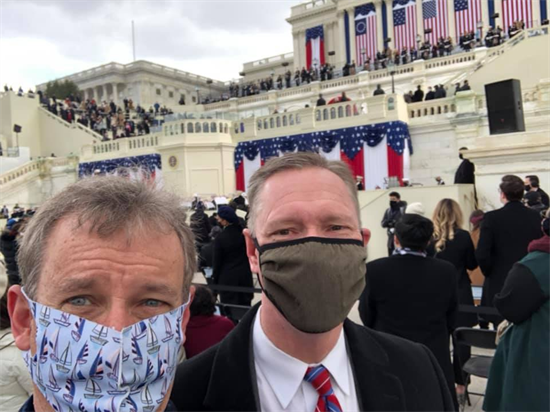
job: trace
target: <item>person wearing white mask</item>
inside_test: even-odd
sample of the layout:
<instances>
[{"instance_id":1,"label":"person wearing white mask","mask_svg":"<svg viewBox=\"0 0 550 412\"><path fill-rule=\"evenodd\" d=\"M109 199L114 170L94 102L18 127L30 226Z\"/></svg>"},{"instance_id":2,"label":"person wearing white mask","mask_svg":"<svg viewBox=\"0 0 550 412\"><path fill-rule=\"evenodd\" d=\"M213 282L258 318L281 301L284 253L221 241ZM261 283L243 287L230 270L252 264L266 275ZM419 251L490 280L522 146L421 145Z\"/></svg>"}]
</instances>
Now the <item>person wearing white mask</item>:
<instances>
[{"instance_id":1,"label":"person wearing white mask","mask_svg":"<svg viewBox=\"0 0 550 412\"><path fill-rule=\"evenodd\" d=\"M193 235L186 223L185 211L178 197L138 179L110 176L82 179L46 202L28 224L18 255L22 285L11 286L8 293L8 307L16 346L25 353L25 360L34 384L33 395L20 408L21 412L100 411L137 411L158 412L175 410L169 399L178 358L185 339L185 328L190 316L188 306L194 292L191 283L196 264Z\"/></svg>"},{"instance_id":2,"label":"person wearing white mask","mask_svg":"<svg viewBox=\"0 0 550 412\"><path fill-rule=\"evenodd\" d=\"M10 319L7 310L7 300L8 278L6 268L0 260L0 366L0 410L4 412L16 412L32 393L33 387L31 377L23 360L22 353L15 345L14 337L11 331Z\"/></svg>"}]
</instances>

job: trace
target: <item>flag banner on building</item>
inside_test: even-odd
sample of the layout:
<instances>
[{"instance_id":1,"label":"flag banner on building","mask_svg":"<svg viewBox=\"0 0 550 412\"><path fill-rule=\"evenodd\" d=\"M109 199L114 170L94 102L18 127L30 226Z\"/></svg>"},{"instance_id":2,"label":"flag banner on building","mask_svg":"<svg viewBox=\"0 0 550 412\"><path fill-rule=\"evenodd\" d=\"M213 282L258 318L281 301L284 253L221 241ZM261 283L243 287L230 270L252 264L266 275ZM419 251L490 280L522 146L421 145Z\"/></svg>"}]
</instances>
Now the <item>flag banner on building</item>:
<instances>
[{"instance_id":1,"label":"flag banner on building","mask_svg":"<svg viewBox=\"0 0 550 412\"><path fill-rule=\"evenodd\" d=\"M449 34L448 27L448 17L447 0L423 0L422 6L424 29L430 29L433 31L425 36L430 42L432 45L437 43L440 38L447 38Z\"/></svg>"},{"instance_id":2,"label":"flag banner on building","mask_svg":"<svg viewBox=\"0 0 550 412\"><path fill-rule=\"evenodd\" d=\"M413 0L393 0L393 7L394 37L394 43L397 50L400 50L404 47L411 47L416 48L417 25L416 20L416 2Z\"/></svg>"},{"instance_id":3,"label":"flag banner on building","mask_svg":"<svg viewBox=\"0 0 550 412\"><path fill-rule=\"evenodd\" d=\"M122 175L137 178L154 179L157 183L162 182L162 174L161 155L157 154L111 159L101 161L82 163L79 164L79 177L82 178L88 176L100 174L101 175L107 174Z\"/></svg>"},{"instance_id":4,"label":"flag banner on building","mask_svg":"<svg viewBox=\"0 0 550 412\"><path fill-rule=\"evenodd\" d=\"M356 61L358 66L363 66L367 57L372 61L376 55L377 49L377 20L375 8L373 3L369 3L355 8L355 22L356 44Z\"/></svg>"},{"instance_id":5,"label":"flag banner on building","mask_svg":"<svg viewBox=\"0 0 550 412\"><path fill-rule=\"evenodd\" d=\"M457 42L461 35L467 32L477 32L477 26L479 22L482 22L482 17L481 0L454 0L455 12L456 36Z\"/></svg>"},{"instance_id":6,"label":"flag banner on building","mask_svg":"<svg viewBox=\"0 0 550 412\"><path fill-rule=\"evenodd\" d=\"M399 121L383 123L317 132L252 141L240 142L236 147L234 157L236 176L236 186L237 190L247 191L250 176L271 158L278 157L288 152L309 151L316 152L329 160L342 160L348 164L354 176L363 176L365 189L383 188L387 178L395 175L401 182L404 177L408 177L409 157L412 153L411 139L407 124Z\"/></svg>"},{"instance_id":7,"label":"flag banner on building","mask_svg":"<svg viewBox=\"0 0 550 412\"><path fill-rule=\"evenodd\" d=\"M528 28L533 27L533 16L532 1L540 1L538 0L502 0L503 24L504 25L503 29L506 30L517 21L521 21L521 20L525 23L525 27Z\"/></svg>"},{"instance_id":8,"label":"flag banner on building","mask_svg":"<svg viewBox=\"0 0 550 412\"><path fill-rule=\"evenodd\" d=\"M325 63L324 40L324 34L323 27L324 26L320 25L306 30L306 59L307 69L308 69L316 64L318 68Z\"/></svg>"}]
</instances>

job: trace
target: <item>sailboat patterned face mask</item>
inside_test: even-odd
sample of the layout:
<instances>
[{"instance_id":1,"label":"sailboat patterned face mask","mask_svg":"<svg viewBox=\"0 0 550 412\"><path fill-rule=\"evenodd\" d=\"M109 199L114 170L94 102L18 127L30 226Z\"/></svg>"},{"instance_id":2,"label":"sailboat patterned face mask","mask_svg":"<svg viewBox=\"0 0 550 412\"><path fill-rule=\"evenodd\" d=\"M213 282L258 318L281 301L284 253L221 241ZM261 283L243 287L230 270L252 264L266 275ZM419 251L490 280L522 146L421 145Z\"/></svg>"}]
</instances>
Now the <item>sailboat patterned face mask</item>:
<instances>
[{"instance_id":1,"label":"sailboat patterned face mask","mask_svg":"<svg viewBox=\"0 0 550 412\"><path fill-rule=\"evenodd\" d=\"M33 357L29 350L23 355L33 380L55 412L101 412L105 411L118 412L155 412L165 398L174 378L178 355L183 342L183 333L181 329L182 317L189 302L169 312L140 321L119 331L68 313L34 302L25 295L30 305L37 329L36 340L36 353Z\"/></svg>"}]
</instances>

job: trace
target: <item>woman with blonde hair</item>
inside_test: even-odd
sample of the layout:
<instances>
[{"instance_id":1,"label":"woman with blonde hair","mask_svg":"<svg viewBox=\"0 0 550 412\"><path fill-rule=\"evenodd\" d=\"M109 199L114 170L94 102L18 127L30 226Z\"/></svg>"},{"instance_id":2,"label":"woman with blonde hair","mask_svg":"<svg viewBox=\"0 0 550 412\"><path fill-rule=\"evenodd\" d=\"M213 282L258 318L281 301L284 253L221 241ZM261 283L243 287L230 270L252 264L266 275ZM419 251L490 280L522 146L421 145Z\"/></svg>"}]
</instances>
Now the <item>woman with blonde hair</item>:
<instances>
[{"instance_id":1,"label":"woman with blonde hair","mask_svg":"<svg viewBox=\"0 0 550 412\"><path fill-rule=\"evenodd\" d=\"M475 269L478 265L475 256L475 249L470 235L467 231L462 229L463 223L463 215L458 203L451 199L443 199L437 205L433 214L434 232L432 244L435 250L435 257L452 263L457 270L458 288L458 304L474 306L470 279L467 271ZM464 375L462 371L462 365L470 358L470 347L457 347L453 342L453 363L457 388L457 396L459 401L463 406L465 399L465 386ZM477 324L478 320L475 314L458 312L455 327L471 327Z\"/></svg>"}]
</instances>

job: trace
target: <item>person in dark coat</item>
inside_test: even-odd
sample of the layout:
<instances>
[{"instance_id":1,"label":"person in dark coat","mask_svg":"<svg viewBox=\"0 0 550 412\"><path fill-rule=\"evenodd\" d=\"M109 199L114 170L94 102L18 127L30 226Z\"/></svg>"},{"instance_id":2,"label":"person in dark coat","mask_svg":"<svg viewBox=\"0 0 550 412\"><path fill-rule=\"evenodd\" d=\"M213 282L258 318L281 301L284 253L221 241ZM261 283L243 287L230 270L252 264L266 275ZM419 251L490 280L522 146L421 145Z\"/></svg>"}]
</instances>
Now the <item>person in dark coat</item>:
<instances>
[{"instance_id":1,"label":"person in dark coat","mask_svg":"<svg viewBox=\"0 0 550 412\"><path fill-rule=\"evenodd\" d=\"M407 203L401 200L399 192L391 192L389 195L390 203L389 201L390 206L385 212L381 223L382 227L387 229L388 241L387 240L388 255L391 256L393 252L394 248L394 227L397 222L405 212L406 207Z\"/></svg>"},{"instance_id":2,"label":"person in dark coat","mask_svg":"<svg viewBox=\"0 0 550 412\"><path fill-rule=\"evenodd\" d=\"M550 207L550 200L548 195L545 191L540 188L540 182L538 176L534 175L529 175L525 177L525 192L536 192L540 194L542 204L546 206L547 208Z\"/></svg>"},{"instance_id":3,"label":"person in dark coat","mask_svg":"<svg viewBox=\"0 0 550 412\"><path fill-rule=\"evenodd\" d=\"M491 365L483 407L484 411L550 411L550 399L548 392L550 377L550 347L548 337L550 333L550 272L548 263L550 258L550 227L548 216L542 224L544 236L530 243L527 256L513 266L500 293L495 296L495 306L501 315L512 324L503 335L499 343Z\"/></svg>"},{"instance_id":4,"label":"person in dark coat","mask_svg":"<svg viewBox=\"0 0 550 412\"><path fill-rule=\"evenodd\" d=\"M462 305L474 306L474 302L468 270L473 270L478 267L475 255L475 249L470 235L467 231L462 229L463 225L463 215L458 203L451 199L443 199L437 205L433 213L434 233L432 244L435 250L435 257L446 261L454 265L457 271L458 287L458 303ZM459 403L464 406L465 398L465 382L462 367L471 355L470 347L463 345L459 346L453 341L453 365ZM455 327L473 327L479 322L475 313L458 313Z\"/></svg>"},{"instance_id":5,"label":"person in dark coat","mask_svg":"<svg viewBox=\"0 0 550 412\"><path fill-rule=\"evenodd\" d=\"M464 159L463 154L459 154L459 158L463 161L460 165L455 174L454 184L475 184L475 168L474 164L467 159ZM467 147L463 147L458 150L463 151L468 150Z\"/></svg>"},{"instance_id":6,"label":"person in dark coat","mask_svg":"<svg viewBox=\"0 0 550 412\"><path fill-rule=\"evenodd\" d=\"M253 287L253 280L246 252L245 240L242 232L243 228L240 224L237 216L234 210L228 206L220 206L218 213L218 220L223 229L214 242L213 259L213 272L212 276L214 285L226 286ZM220 300L222 303L246 306L250 306L254 293L226 292L221 291L220 294Z\"/></svg>"},{"instance_id":7,"label":"person in dark coat","mask_svg":"<svg viewBox=\"0 0 550 412\"><path fill-rule=\"evenodd\" d=\"M366 279L366 286L359 303L359 313L364 325L375 330L398 336L427 346L435 356L444 374L456 408L457 404L449 346L450 335L454 329L457 313L457 288L456 269L451 263L426 256L426 249L433 235L433 225L430 220L415 214L406 214L396 223L395 240L396 250L391 257L376 260L367 264Z\"/></svg>"},{"instance_id":8,"label":"person in dark coat","mask_svg":"<svg viewBox=\"0 0 550 412\"><path fill-rule=\"evenodd\" d=\"M429 87L425 97L425 101L427 101L435 99L435 93L432 88L433 87ZM436 88L438 87L437 85Z\"/></svg>"},{"instance_id":9,"label":"person in dark coat","mask_svg":"<svg viewBox=\"0 0 550 412\"><path fill-rule=\"evenodd\" d=\"M8 224L0 236L0 252L3 254L10 284L20 284L21 282L17 260L16 258L19 247L17 241L21 225L20 221L16 223Z\"/></svg>"},{"instance_id":10,"label":"person in dark coat","mask_svg":"<svg viewBox=\"0 0 550 412\"><path fill-rule=\"evenodd\" d=\"M196 211L190 216L190 226L192 230L195 237L195 242L197 246L197 250L199 251L203 244L207 243L209 240L209 234L211 230L210 222L208 217L204 211L204 207L202 202L196 206Z\"/></svg>"},{"instance_id":11,"label":"person in dark coat","mask_svg":"<svg viewBox=\"0 0 550 412\"><path fill-rule=\"evenodd\" d=\"M413 102L422 102L424 98L424 93L421 87L421 85L419 85L418 84L417 89L414 93L413 98Z\"/></svg>"},{"instance_id":12,"label":"person in dark coat","mask_svg":"<svg viewBox=\"0 0 550 412\"><path fill-rule=\"evenodd\" d=\"M512 175L505 175L500 185L501 201L505 206L497 210L486 213L481 224L480 237L476 252L476 258L485 278L481 302L482 306L492 307L494 296L501 291L507 276L514 263L522 259L527 253L528 246L530 242L541 237L540 224L541 220L539 213L524 206L521 201L524 193L524 183L519 177ZM495 326L502 321L502 317L495 315L485 316L487 321L492 322Z\"/></svg>"}]
</instances>

